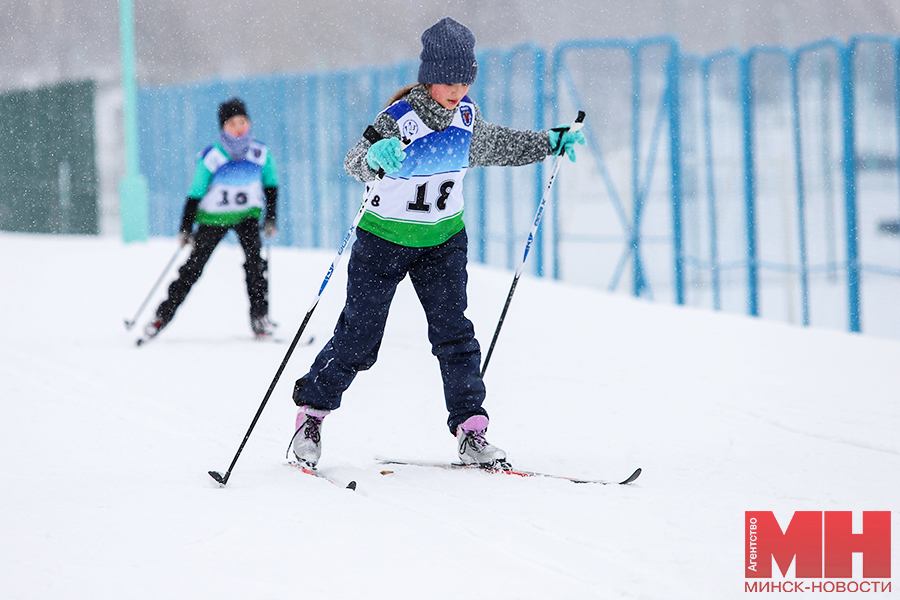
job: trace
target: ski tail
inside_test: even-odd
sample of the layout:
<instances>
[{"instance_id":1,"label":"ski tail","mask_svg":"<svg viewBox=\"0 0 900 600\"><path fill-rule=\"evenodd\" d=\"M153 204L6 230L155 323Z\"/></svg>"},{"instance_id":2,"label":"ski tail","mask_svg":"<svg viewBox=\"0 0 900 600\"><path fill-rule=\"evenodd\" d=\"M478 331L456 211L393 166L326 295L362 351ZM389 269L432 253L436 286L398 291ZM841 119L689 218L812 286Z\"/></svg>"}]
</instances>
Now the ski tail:
<instances>
[{"instance_id":1,"label":"ski tail","mask_svg":"<svg viewBox=\"0 0 900 600\"><path fill-rule=\"evenodd\" d=\"M336 486L354 491L357 489L357 484L355 480L351 480L348 484L344 484L328 476L305 463L297 460L290 460L286 463L304 473L327 481Z\"/></svg>"}]
</instances>

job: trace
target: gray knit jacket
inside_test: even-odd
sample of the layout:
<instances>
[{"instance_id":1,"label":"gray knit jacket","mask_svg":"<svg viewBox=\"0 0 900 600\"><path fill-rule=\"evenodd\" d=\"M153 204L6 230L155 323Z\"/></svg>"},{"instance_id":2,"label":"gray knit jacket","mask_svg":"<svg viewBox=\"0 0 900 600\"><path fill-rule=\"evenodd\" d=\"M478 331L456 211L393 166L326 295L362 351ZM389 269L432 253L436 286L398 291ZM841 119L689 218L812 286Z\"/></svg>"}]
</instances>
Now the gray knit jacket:
<instances>
[{"instance_id":1,"label":"gray knit jacket","mask_svg":"<svg viewBox=\"0 0 900 600\"><path fill-rule=\"evenodd\" d=\"M484 121L480 109L476 106L470 153L469 166L519 166L539 162L552 152L548 131L517 130ZM434 100L423 85L418 85L400 100L407 101L427 126L436 131L442 131L450 125L458 109L446 109ZM346 155L344 165L346 172L359 181L365 182L375 180L378 174L367 165L366 156L371 143L363 137ZM400 137L400 129L394 118L382 111L372 125L384 138Z\"/></svg>"}]
</instances>

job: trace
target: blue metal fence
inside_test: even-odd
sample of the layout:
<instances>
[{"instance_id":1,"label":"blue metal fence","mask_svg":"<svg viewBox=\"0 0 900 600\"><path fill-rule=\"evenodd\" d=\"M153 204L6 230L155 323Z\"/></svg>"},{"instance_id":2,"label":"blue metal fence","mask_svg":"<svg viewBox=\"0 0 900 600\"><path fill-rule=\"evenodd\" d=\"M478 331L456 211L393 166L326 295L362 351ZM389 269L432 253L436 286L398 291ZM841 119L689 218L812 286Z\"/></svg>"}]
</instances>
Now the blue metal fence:
<instances>
[{"instance_id":1,"label":"blue metal fence","mask_svg":"<svg viewBox=\"0 0 900 600\"><path fill-rule=\"evenodd\" d=\"M900 204L900 38L859 35L846 42L829 39L795 48L757 46L746 51L730 49L704 56L682 53L675 38L659 37L631 40L579 40L559 44L549 55L531 44L479 53L479 78L471 93L489 121L521 129L539 129L570 121L576 110L585 109L587 147L578 149L578 165L564 167L555 187L556 196L528 263L532 273L646 298L792 322L900 338L900 320L893 315L900 296L900 238L895 235ZM235 94L247 100L256 136L269 144L281 173L279 245L336 248L361 198L361 186L343 173L342 158L394 90L415 80L417 62L410 61L388 66L140 89L142 168L150 183L151 234L174 235L198 152L216 137L216 104ZM515 264L547 175L541 165L512 169L477 169L466 179L467 220L473 261L509 268Z\"/></svg>"},{"instance_id":2,"label":"blue metal fence","mask_svg":"<svg viewBox=\"0 0 900 600\"><path fill-rule=\"evenodd\" d=\"M633 42L625 40L575 41L557 47L550 76L555 114L566 114L580 106L588 113L585 130L592 170L586 174L583 167L568 176L557 189L557 207L551 222L556 246L553 276L568 280L579 280L616 290L630 274L627 290L634 295L655 298L662 287L672 289L671 301L684 303L681 219L680 81L678 44L671 38L651 38Z\"/></svg>"},{"instance_id":3,"label":"blue metal fence","mask_svg":"<svg viewBox=\"0 0 900 600\"><path fill-rule=\"evenodd\" d=\"M692 303L727 309L736 289L746 305L742 312L798 323L863 331L863 314L868 332L900 338L894 306L900 295L898 239L880 234L880 221L898 219L898 103L897 97L898 39L860 35L847 42L825 40L794 49L756 46L745 53L730 51L706 57L685 57L683 70L697 79L693 102L704 121L696 133L706 153L697 174L706 178L706 187L694 201L695 223L706 222L704 239L694 239L688 260L697 284ZM743 272L744 286L722 276L730 271ZM739 202L744 204L743 216L736 213Z\"/></svg>"}]
</instances>

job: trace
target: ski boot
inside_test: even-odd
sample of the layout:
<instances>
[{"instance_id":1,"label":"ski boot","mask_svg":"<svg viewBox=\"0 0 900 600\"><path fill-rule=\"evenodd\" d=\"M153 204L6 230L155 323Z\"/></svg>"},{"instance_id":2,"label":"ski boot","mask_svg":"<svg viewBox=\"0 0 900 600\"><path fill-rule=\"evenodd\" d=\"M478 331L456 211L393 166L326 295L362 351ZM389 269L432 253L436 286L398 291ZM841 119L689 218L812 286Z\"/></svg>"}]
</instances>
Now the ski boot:
<instances>
[{"instance_id":1,"label":"ski boot","mask_svg":"<svg viewBox=\"0 0 900 600\"><path fill-rule=\"evenodd\" d=\"M293 452L298 462L310 468L315 468L321 455L321 425L323 420L331 411L324 409L317 409L307 406L300 406L296 420L296 428L292 443Z\"/></svg>"},{"instance_id":2,"label":"ski boot","mask_svg":"<svg viewBox=\"0 0 900 600\"><path fill-rule=\"evenodd\" d=\"M506 462L506 453L486 440L485 435L489 422L488 417L481 415L475 415L465 421L457 427L458 456L463 464L481 466L487 468L494 468L507 469L511 466Z\"/></svg>"},{"instance_id":3,"label":"ski boot","mask_svg":"<svg viewBox=\"0 0 900 600\"><path fill-rule=\"evenodd\" d=\"M167 325L168 321L158 316L154 318L154 320L147 324L144 329L144 337L138 339L136 343L139 346L155 338L163 328Z\"/></svg>"},{"instance_id":4,"label":"ski boot","mask_svg":"<svg viewBox=\"0 0 900 600\"><path fill-rule=\"evenodd\" d=\"M270 321L266 315L256 317L251 317L251 327L256 339L265 339L271 337L274 332L274 324Z\"/></svg>"}]
</instances>

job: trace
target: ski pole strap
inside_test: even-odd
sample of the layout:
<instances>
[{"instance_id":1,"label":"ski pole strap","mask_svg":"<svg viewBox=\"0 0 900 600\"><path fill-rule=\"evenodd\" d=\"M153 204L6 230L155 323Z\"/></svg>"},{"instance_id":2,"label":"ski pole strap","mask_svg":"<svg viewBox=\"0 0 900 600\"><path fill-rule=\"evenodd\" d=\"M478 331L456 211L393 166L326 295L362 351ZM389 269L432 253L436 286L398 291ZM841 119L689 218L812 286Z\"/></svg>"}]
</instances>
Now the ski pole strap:
<instances>
[{"instance_id":1,"label":"ski pole strap","mask_svg":"<svg viewBox=\"0 0 900 600\"><path fill-rule=\"evenodd\" d=\"M362 136L372 144L386 138L372 125L368 125ZM401 135L400 139L403 147L404 148L411 144L411 140Z\"/></svg>"},{"instance_id":2,"label":"ski pole strap","mask_svg":"<svg viewBox=\"0 0 900 600\"><path fill-rule=\"evenodd\" d=\"M586 115L584 111L579 110L576 118L572 125L552 128L550 131L559 133L556 143L551 149L551 154L556 155L561 153L564 134L569 131L578 131L582 127Z\"/></svg>"},{"instance_id":3,"label":"ski pole strap","mask_svg":"<svg viewBox=\"0 0 900 600\"><path fill-rule=\"evenodd\" d=\"M370 146L385 138L373 125L368 125L363 134L363 138L370 142ZM386 174L383 169L379 169L376 173L378 180L382 179Z\"/></svg>"},{"instance_id":4,"label":"ski pole strap","mask_svg":"<svg viewBox=\"0 0 900 600\"><path fill-rule=\"evenodd\" d=\"M556 142L551 148L551 155L558 155L562 145L562 134L569 130L568 126L564 127L560 127L552 128L551 131L556 132L560 134L557 138Z\"/></svg>"}]
</instances>

